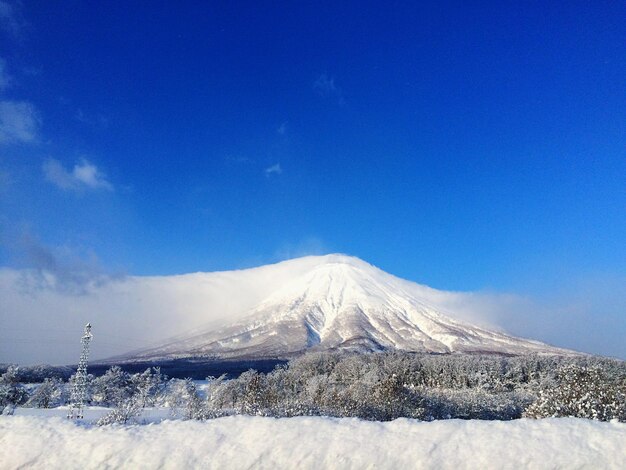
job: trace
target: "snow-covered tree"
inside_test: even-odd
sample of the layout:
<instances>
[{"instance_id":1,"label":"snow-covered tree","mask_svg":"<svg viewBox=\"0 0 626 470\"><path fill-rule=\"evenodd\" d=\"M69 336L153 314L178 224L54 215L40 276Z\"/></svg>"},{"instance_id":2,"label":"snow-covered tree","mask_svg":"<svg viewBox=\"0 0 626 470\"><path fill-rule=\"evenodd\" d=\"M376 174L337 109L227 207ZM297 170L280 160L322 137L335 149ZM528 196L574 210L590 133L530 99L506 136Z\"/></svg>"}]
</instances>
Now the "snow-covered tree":
<instances>
[{"instance_id":1,"label":"snow-covered tree","mask_svg":"<svg viewBox=\"0 0 626 470\"><path fill-rule=\"evenodd\" d=\"M152 369L150 367L140 374L133 374L131 377L131 381L133 385L134 392L142 407L153 406L158 402L164 393L167 377L161 374L159 366Z\"/></svg>"},{"instance_id":2,"label":"snow-covered tree","mask_svg":"<svg viewBox=\"0 0 626 470\"><path fill-rule=\"evenodd\" d=\"M132 397L127 397L118 402L112 410L97 421L97 425L101 426L113 424L126 424L134 422L141 413L143 407L138 396L130 396Z\"/></svg>"},{"instance_id":3,"label":"snow-covered tree","mask_svg":"<svg viewBox=\"0 0 626 470\"><path fill-rule=\"evenodd\" d=\"M170 407L171 412L174 417L181 417L184 419L198 419L200 420L210 418L214 415L208 407L206 403L200 396L196 386L192 379L188 378L183 380L179 379L172 379L168 384L167 391L166 402Z\"/></svg>"},{"instance_id":4,"label":"snow-covered tree","mask_svg":"<svg viewBox=\"0 0 626 470\"><path fill-rule=\"evenodd\" d=\"M238 380L241 384L240 407L240 411L244 414L254 415L261 414L267 407L269 400L268 391L266 384L265 375L260 373L255 370L250 370L241 374Z\"/></svg>"},{"instance_id":5,"label":"snow-covered tree","mask_svg":"<svg viewBox=\"0 0 626 470\"><path fill-rule=\"evenodd\" d=\"M15 406L25 403L28 398L28 394L24 386L20 383L19 370L18 366L9 366L5 373L0 376L0 408L3 408L8 405Z\"/></svg>"},{"instance_id":6,"label":"snow-covered tree","mask_svg":"<svg viewBox=\"0 0 626 470\"><path fill-rule=\"evenodd\" d=\"M555 417L563 417L567 416L606 421L614 419L626 422L626 383L613 381L600 367L583 367L576 365L568 365L559 371L557 384L541 391L537 400L526 409L524 415L532 418Z\"/></svg>"},{"instance_id":7,"label":"snow-covered tree","mask_svg":"<svg viewBox=\"0 0 626 470\"><path fill-rule=\"evenodd\" d=\"M118 366L114 366L109 369L101 376L94 379L91 384L92 396L92 402L103 405L115 406L125 401L134 395L136 389L130 374L124 371Z\"/></svg>"},{"instance_id":8,"label":"snow-covered tree","mask_svg":"<svg viewBox=\"0 0 626 470\"><path fill-rule=\"evenodd\" d=\"M28 406L40 408L49 408L59 406L64 402L65 388L63 381L58 378L47 378L34 390L26 404Z\"/></svg>"}]
</instances>

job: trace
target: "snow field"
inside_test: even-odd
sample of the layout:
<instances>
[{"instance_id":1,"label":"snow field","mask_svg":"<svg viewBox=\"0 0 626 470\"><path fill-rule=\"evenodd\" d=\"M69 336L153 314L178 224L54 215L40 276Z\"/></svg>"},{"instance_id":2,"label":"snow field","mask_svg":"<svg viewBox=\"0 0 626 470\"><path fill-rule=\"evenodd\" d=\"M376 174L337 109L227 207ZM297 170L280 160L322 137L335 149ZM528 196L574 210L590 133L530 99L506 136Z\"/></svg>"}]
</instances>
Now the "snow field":
<instances>
[{"instance_id":1,"label":"snow field","mask_svg":"<svg viewBox=\"0 0 626 470\"><path fill-rule=\"evenodd\" d=\"M65 419L30 416L2 416L0 420L0 469L31 468L209 468L312 469L391 468L473 469L566 468L623 469L626 461L626 424L614 422L609 423L570 418L504 421L470 421L454 420L429 422L401 419L390 422L372 422L349 418L300 417L279 419L244 416L235 416L206 421L169 421L141 426L94 427L77 425Z\"/></svg>"}]
</instances>

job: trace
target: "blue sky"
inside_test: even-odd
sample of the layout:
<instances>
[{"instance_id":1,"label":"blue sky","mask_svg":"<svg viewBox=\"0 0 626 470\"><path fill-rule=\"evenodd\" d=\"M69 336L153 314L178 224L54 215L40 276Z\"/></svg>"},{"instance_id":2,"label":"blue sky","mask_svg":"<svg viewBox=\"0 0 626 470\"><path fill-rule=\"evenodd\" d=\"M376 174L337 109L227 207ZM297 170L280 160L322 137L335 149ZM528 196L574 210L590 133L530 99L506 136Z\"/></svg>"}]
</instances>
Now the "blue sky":
<instances>
[{"instance_id":1,"label":"blue sky","mask_svg":"<svg viewBox=\"0 0 626 470\"><path fill-rule=\"evenodd\" d=\"M76 1L16 2L1 0L0 9L0 265L88 273L167 274L248 267L304 254L345 251L397 275L442 289L503 291L537 295L553 292L580 292L581 286L622 286L626 276L626 7L620 2L428 2L317 2L306 5L302 2L115 2Z\"/></svg>"}]
</instances>

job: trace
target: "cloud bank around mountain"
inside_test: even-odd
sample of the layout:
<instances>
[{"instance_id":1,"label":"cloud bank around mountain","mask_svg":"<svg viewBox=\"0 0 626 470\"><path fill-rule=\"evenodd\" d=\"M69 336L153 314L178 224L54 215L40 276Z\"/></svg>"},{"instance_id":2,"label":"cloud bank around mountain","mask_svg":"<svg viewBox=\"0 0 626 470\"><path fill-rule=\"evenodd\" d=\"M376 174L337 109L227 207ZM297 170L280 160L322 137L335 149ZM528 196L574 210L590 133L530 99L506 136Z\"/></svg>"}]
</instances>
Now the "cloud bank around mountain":
<instances>
[{"instance_id":1,"label":"cloud bank around mountain","mask_svg":"<svg viewBox=\"0 0 626 470\"><path fill-rule=\"evenodd\" d=\"M93 358L103 358L160 343L163 339L225 325L239 318L281 286L312 268L320 258L311 256L278 264L243 270L158 277L112 276L102 283L99 276L82 279L81 289L63 289L63 283L73 283L75 277L42 266L38 269L0 269L0 362L65 364L76 362L80 348L79 338L84 324L90 321L94 327ZM599 282L604 288L589 284L586 289L579 287L576 294L558 293L551 298L537 299L519 295L483 292L470 293L441 291L423 287L429 301L444 313L459 320L501 330L517 336L543 341L556 346L587 352L626 358L626 348L620 339L626 335L616 318L626 305L626 297L618 287L621 280L605 281Z\"/></svg>"}]
</instances>

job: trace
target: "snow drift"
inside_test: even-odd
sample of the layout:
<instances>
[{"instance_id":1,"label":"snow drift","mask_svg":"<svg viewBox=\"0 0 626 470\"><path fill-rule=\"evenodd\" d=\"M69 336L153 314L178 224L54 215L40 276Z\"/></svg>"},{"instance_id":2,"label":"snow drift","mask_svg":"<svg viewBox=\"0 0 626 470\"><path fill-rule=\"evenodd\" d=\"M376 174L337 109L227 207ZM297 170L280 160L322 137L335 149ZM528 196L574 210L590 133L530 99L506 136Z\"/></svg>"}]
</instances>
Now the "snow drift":
<instances>
[{"instance_id":1,"label":"snow drift","mask_svg":"<svg viewBox=\"0 0 626 470\"><path fill-rule=\"evenodd\" d=\"M435 469L546 468L622 468L625 460L626 424L604 423L572 418L510 421L468 421L452 420L426 423L405 419L384 423L347 419L308 417L281 419L237 416L203 422L191 421L166 421L156 425L92 428L79 426L59 418L21 417L0 417L0 468L217 468L317 469L324 468L431 468Z\"/></svg>"}]
</instances>

